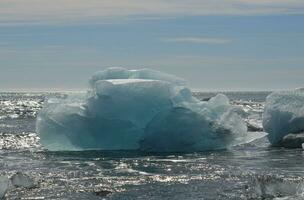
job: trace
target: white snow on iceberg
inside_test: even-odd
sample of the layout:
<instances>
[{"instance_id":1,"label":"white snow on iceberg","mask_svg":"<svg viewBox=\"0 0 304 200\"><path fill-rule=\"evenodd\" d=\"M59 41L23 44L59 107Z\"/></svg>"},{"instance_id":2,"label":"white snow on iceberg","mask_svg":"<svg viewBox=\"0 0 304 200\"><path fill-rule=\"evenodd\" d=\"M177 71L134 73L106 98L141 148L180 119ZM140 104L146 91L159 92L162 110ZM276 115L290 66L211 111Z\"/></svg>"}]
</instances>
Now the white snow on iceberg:
<instances>
[{"instance_id":1,"label":"white snow on iceberg","mask_svg":"<svg viewBox=\"0 0 304 200\"><path fill-rule=\"evenodd\" d=\"M275 92L268 96L266 100L265 110L263 116L263 125L264 129L268 134L268 139L272 145L280 145L280 143L285 136L291 133L297 134L298 133L304 132L304 89L300 89L292 91Z\"/></svg>"},{"instance_id":2,"label":"white snow on iceberg","mask_svg":"<svg viewBox=\"0 0 304 200\"><path fill-rule=\"evenodd\" d=\"M237 107L230 105L228 98L224 95L220 94L206 102L202 102L192 96L191 91L186 87L183 79L167 74L147 69L139 70L127 70L123 68L110 68L104 71L98 72L90 79L90 87L86 95L72 95L65 99L50 99L39 113L37 121L37 131L40 135L42 144L49 150L85 150L90 149L113 150L135 150L168 152L173 151L195 151L223 149L246 141L247 126L239 115L240 111Z\"/></svg>"}]
</instances>

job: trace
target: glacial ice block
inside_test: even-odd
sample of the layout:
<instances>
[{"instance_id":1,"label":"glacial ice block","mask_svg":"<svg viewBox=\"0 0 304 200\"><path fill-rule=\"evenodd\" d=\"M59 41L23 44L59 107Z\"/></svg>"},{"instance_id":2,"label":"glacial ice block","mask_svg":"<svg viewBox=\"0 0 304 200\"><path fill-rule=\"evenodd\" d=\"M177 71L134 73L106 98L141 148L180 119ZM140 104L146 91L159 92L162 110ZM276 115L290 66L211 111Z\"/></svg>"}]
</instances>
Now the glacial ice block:
<instances>
[{"instance_id":1,"label":"glacial ice block","mask_svg":"<svg viewBox=\"0 0 304 200\"><path fill-rule=\"evenodd\" d=\"M8 178L4 176L0 176L0 199L3 199L6 194L8 189L9 189L9 180Z\"/></svg>"},{"instance_id":2,"label":"glacial ice block","mask_svg":"<svg viewBox=\"0 0 304 200\"><path fill-rule=\"evenodd\" d=\"M220 149L224 149L244 141L247 129L245 122L241 119L238 108L230 104L226 96L220 94L206 102L202 102L192 96L191 91L186 87L183 79L170 75L148 69L138 70L128 70L121 68L111 68L104 71L98 72L90 79L90 87L86 95L70 96L65 99L51 99L46 102L44 108L40 111L37 121L37 131L40 135L41 142L48 150L86 150L90 149L111 150L131 150L154 151L198 151Z\"/></svg>"},{"instance_id":3,"label":"glacial ice block","mask_svg":"<svg viewBox=\"0 0 304 200\"><path fill-rule=\"evenodd\" d=\"M18 172L12 176L11 179L11 184L15 187L20 187L29 188L27 189L33 188L35 187L35 183L33 179L29 176L20 172Z\"/></svg>"},{"instance_id":4,"label":"glacial ice block","mask_svg":"<svg viewBox=\"0 0 304 200\"><path fill-rule=\"evenodd\" d=\"M271 94L267 97L266 102L265 108L263 116L263 125L264 129L268 134L268 138L271 144L276 146L280 146L283 138L289 134L296 134L304 132L304 89L298 89L293 91L276 92Z\"/></svg>"}]
</instances>

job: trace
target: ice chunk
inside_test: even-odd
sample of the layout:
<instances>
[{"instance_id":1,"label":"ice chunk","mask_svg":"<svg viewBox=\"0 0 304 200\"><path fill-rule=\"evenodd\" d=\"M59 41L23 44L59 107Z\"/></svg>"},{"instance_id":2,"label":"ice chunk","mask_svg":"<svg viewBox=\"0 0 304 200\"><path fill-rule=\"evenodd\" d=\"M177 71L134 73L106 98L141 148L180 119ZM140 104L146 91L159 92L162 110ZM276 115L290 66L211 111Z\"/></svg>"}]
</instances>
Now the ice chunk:
<instances>
[{"instance_id":1,"label":"ice chunk","mask_svg":"<svg viewBox=\"0 0 304 200\"><path fill-rule=\"evenodd\" d=\"M33 188L35 185L35 183L33 179L27 175L20 172L18 172L11 177L11 181L12 185L16 187Z\"/></svg>"},{"instance_id":2,"label":"ice chunk","mask_svg":"<svg viewBox=\"0 0 304 200\"><path fill-rule=\"evenodd\" d=\"M84 150L88 149L119 150L168 151L195 151L223 149L245 141L247 128L245 123L240 116L240 111L237 107L230 105L229 100L225 95L220 94L206 102L202 102L192 96L191 91L185 87L183 79L170 75L148 69L138 70L128 70L121 68L111 68L104 71L96 73L90 80L91 87L87 95L73 96L63 99L49 100L39 114L37 121L37 131L40 135L42 144L50 150Z\"/></svg>"},{"instance_id":3,"label":"ice chunk","mask_svg":"<svg viewBox=\"0 0 304 200\"><path fill-rule=\"evenodd\" d=\"M289 200L296 200L303 199L303 190L304 186L303 183L295 180L289 179L282 179L282 178L278 176L264 175L260 175L253 177L253 186L254 191L250 192L251 195L249 199L275 199L280 200L278 199L284 200L282 199Z\"/></svg>"},{"instance_id":4,"label":"ice chunk","mask_svg":"<svg viewBox=\"0 0 304 200\"><path fill-rule=\"evenodd\" d=\"M6 194L8 189L9 189L9 183L10 183L8 178L5 176L0 176L0 199L3 199Z\"/></svg>"},{"instance_id":5,"label":"ice chunk","mask_svg":"<svg viewBox=\"0 0 304 200\"><path fill-rule=\"evenodd\" d=\"M295 134L299 133L304 132L304 89L296 89L298 90L291 91L277 92L273 93L267 97L266 102L265 108L263 116L263 126L265 131L269 133L268 138L272 145L281 145L281 140L282 142L283 137L291 133Z\"/></svg>"},{"instance_id":6,"label":"ice chunk","mask_svg":"<svg viewBox=\"0 0 304 200\"><path fill-rule=\"evenodd\" d=\"M304 143L304 133L301 133L297 134L289 134L283 137L282 142L281 140L281 144L283 147L290 148L302 148L302 144Z\"/></svg>"}]
</instances>

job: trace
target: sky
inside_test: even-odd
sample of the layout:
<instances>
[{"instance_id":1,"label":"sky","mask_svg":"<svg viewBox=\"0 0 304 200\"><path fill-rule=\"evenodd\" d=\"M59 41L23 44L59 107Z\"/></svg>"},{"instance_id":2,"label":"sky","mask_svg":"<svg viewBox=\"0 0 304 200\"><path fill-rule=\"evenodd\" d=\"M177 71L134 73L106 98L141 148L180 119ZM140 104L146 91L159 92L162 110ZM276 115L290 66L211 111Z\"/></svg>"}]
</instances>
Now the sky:
<instances>
[{"instance_id":1,"label":"sky","mask_svg":"<svg viewBox=\"0 0 304 200\"><path fill-rule=\"evenodd\" d=\"M304 0L139 0L0 0L0 91L43 91L66 90L85 90L89 77L95 72L110 67L124 67L130 69L149 68L177 75L187 80L189 87L203 91L244 90L283 90L304 87Z\"/></svg>"}]
</instances>

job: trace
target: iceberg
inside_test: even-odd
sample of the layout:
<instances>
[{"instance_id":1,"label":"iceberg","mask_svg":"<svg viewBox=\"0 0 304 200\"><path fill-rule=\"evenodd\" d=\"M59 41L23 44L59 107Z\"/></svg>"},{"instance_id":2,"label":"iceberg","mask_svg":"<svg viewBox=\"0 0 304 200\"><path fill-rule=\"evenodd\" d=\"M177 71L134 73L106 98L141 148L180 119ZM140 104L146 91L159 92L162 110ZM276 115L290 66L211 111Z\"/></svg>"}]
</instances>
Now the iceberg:
<instances>
[{"instance_id":1,"label":"iceberg","mask_svg":"<svg viewBox=\"0 0 304 200\"><path fill-rule=\"evenodd\" d=\"M263 125L264 129L268 134L268 138L271 144L275 146L281 146L283 138L289 134L299 134L304 132L304 88L301 88L291 91L274 92L267 97L266 102L265 109L263 115Z\"/></svg>"},{"instance_id":2,"label":"iceberg","mask_svg":"<svg viewBox=\"0 0 304 200\"><path fill-rule=\"evenodd\" d=\"M9 188L9 183L10 183L9 179L5 176L0 176L0 199L3 199L5 196Z\"/></svg>"},{"instance_id":3,"label":"iceberg","mask_svg":"<svg viewBox=\"0 0 304 200\"><path fill-rule=\"evenodd\" d=\"M87 94L75 94L63 99L48 99L43 108L38 114L36 128L44 147L52 151L69 150L87 150L91 149L106 150L136 150L156 152L189 151L196 151L224 149L246 141L247 127L241 116L242 111L237 107L230 104L228 99L224 94L219 94L208 101L202 102L195 98L187 87L183 79L172 75L148 69L134 70L129 70L122 68L110 68L94 74L89 81L89 88Z\"/></svg>"},{"instance_id":4,"label":"iceberg","mask_svg":"<svg viewBox=\"0 0 304 200\"><path fill-rule=\"evenodd\" d=\"M33 179L27 175L20 172L18 172L15 174L10 178L12 186L17 187L22 187L30 189L35 187L35 183Z\"/></svg>"}]
</instances>

